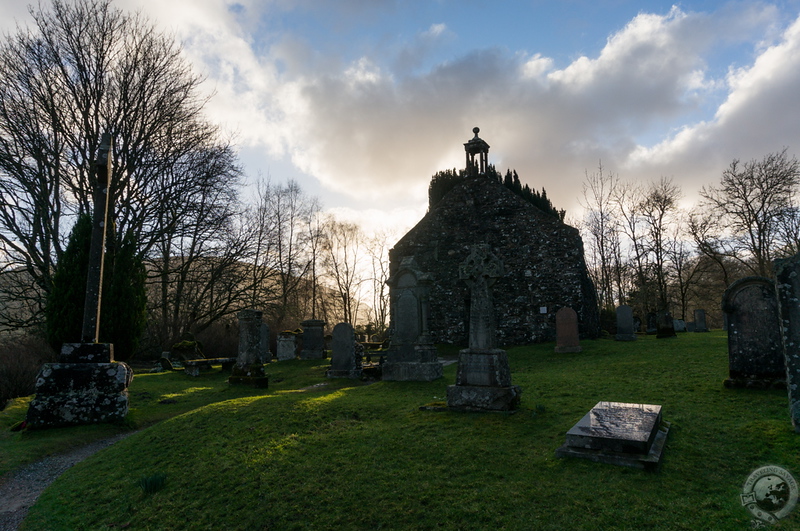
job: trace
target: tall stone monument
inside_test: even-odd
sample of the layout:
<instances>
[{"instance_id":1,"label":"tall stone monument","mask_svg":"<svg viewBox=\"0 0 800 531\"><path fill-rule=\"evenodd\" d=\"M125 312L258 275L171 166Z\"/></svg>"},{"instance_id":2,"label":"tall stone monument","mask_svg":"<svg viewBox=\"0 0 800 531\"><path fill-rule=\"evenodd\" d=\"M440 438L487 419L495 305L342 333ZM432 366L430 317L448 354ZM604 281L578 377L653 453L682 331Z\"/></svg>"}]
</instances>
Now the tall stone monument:
<instances>
[{"instance_id":1,"label":"tall stone monument","mask_svg":"<svg viewBox=\"0 0 800 531\"><path fill-rule=\"evenodd\" d=\"M331 366L326 372L327 378L347 378L356 379L360 378L362 374L361 361L361 355L356 352L356 341L353 327L348 323L339 323L334 328L332 333L331 348Z\"/></svg>"},{"instance_id":2,"label":"tall stone monument","mask_svg":"<svg viewBox=\"0 0 800 531\"><path fill-rule=\"evenodd\" d=\"M84 307L81 343L63 343L58 363L44 364L37 375L35 386L36 395L29 405L26 422L30 428L42 428L116 421L123 419L128 413L128 396L127 389L133 379L133 372L127 364L114 361L113 344L99 342L105 243L108 221L112 172L112 139L110 134L104 133L101 138L90 181L93 192L93 223Z\"/></svg>"},{"instance_id":3,"label":"tall stone monument","mask_svg":"<svg viewBox=\"0 0 800 531\"><path fill-rule=\"evenodd\" d=\"M231 375L227 381L231 384L245 384L260 388L268 388L268 377L265 372L264 365L261 360L262 354L262 311L246 309L237 313L239 325L239 343L237 360L232 369Z\"/></svg>"},{"instance_id":4,"label":"tall stone monument","mask_svg":"<svg viewBox=\"0 0 800 531\"><path fill-rule=\"evenodd\" d=\"M769 387L782 385L786 376L778 300L774 281L768 278L750 275L731 284L723 295L722 308L728 318L729 377L725 382L726 387Z\"/></svg>"},{"instance_id":5,"label":"tall stone monument","mask_svg":"<svg viewBox=\"0 0 800 531\"><path fill-rule=\"evenodd\" d=\"M779 302L786 380L786 387L788 391L790 417L795 432L800 434L800 303L800 253L790 258L775 261L775 269Z\"/></svg>"},{"instance_id":6,"label":"tall stone monument","mask_svg":"<svg viewBox=\"0 0 800 531\"><path fill-rule=\"evenodd\" d=\"M405 257L398 270L387 282L390 288L390 303L392 326L392 332L386 361L382 367L382 379L401 381L431 381L442 377L443 372L442 365L438 360L436 348L430 335L428 327L428 301L431 275L421 272L413 257Z\"/></svg>"},{"instance_id":7,"label":"tall stone monument","mask_svg":"<svg viewBox=\"0 0 800 531\"><path fill-rule=\"evenodd\" d=\"M471 253L459 268L459 278L466 283L470 290L469 348L460 351L455 385L447 386L447 399L448 407L455 410L494 411L503 411L515 409L519 405L521 390L519 386L512 385L510 368L505 350L495 348L495 325L493 313L492 286L503 273L503 266L499 259L492 253L489 244L472 245Z\"/></svg>"}]
</instances>

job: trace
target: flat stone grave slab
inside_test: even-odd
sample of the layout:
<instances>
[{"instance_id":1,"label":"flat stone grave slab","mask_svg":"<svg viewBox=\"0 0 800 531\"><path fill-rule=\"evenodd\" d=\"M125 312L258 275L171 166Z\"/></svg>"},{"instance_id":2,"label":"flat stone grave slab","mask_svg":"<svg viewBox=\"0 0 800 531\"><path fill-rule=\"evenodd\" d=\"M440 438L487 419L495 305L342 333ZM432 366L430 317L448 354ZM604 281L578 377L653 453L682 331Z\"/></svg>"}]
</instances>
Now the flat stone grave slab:
<instances>
[{"instance_id":1,"label":"flat stone grave slab","mask_svg":"<svg viewBox=\"0 0 800 531\"><path fill-rule=\"evenodd\" d=\"M661 405L638 404L600 401L590 411L567 432L565 444L555 452L558 457L580 457L600 462L645 469L658 469L670 424L662 420Z\"/></svg>"}]
</instances>

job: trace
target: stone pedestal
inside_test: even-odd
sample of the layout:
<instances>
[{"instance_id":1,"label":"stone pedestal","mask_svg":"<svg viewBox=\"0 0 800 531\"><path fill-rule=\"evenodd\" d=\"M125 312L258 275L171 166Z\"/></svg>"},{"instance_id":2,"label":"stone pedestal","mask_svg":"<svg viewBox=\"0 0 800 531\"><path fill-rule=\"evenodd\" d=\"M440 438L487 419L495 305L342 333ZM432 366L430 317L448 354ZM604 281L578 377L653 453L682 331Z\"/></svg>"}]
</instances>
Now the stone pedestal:
<instances>
[{"instance_id":1,"label":"stone pedestal","mask_svg":"<svg viewBox=\"0 0 800 531\"><path fill-rule=\"evenodd\" d=\"M133 371L127 364L113 361L113 345L94 343L65 343L62 348L58 363L44 364L38 373L35 386L36 395L30 404L26 420L29 428L46 428L80 424L120 421L128 414L128 396L127 389L133 379Z\"/></svg>"},{"instance_id":2,"label":"stone pedestal","mask_svg":"<svg viewBox=\"0 0 800 531\"><path fill-rule=\"evenodd\" d=\"M414 348L415 353L414 358L422 361L391 361L391 358L382 365L382 379L392 381L433 381L443 376L443 364L437 360L437 353L434 345L430 344L428 345L415 345Z\"/></svg>"},{"instance_id":3,"label":"stone pedestal","mask_svg":"<svg viewBox=\"0 0 800 531\"><path fill-rule=\"evenodd\" d=\"M577 457L605 463L654 470L658 469L669 429L669 423L662 421L661 405L638 404L611 402L599 402L566 433L566 443L555 452L558 457Z\"/></svg>"},{"instance_id":4,"label":"stone pedestal","mask_svg":"<svg viewBox=\"0 0 800 531\"><path fill-rule=\"evenodd\" d=\"M314 319L302 321L301 325L303 329L303 348L300 354L300 359L306 360L315 359L324 359L325 355L324 332L325 321Z\"/></svg>"},{"instance_id":5,"label":"stone pedestal","mask_svg":"<svg viewBox=\"0 0 800 531\"><path fill-rule=\"evenodd\" d=\"M458 367L455 385L447 386L447 403L449 408L458 410L473 411L506 411L516 409L520 403L521 388L511 384L511 374L506 352L500 349L479 350L465 349L459 353Z\"/></svg>"}]
</instances>

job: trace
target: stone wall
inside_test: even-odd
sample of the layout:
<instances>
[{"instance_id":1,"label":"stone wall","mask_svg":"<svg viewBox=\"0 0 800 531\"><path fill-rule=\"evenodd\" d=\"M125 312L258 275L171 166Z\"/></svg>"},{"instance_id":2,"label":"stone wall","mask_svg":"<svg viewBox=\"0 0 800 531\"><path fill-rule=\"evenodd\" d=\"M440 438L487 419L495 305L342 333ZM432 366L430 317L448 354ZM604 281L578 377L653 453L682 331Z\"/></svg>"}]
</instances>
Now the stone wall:
<instances>
[{"instance_id":1,"label":"stone wall","mask_svg":"<svg viewBox=\"0 0 800 531\"><path fill-rule=\"evenodd\" d=\"M599 325L595 292L585 266L582 240L577 230L544 213L497 182L482 176L467 179L452 189L418 224L399 240L390 252L390 273L396 272L404 256L414 256L421 270L432 273L433 279L430 295L430 331L435 342L466 345L470 293L465 284L459 280L458 267L467 257L474 243L487 243L504 264L505 273L493 287L499 345L514 345L555 340L555 314L562 307L569 306L578 313L581 337L588 338L598 337Z\"/></svg>"}]
</instances>

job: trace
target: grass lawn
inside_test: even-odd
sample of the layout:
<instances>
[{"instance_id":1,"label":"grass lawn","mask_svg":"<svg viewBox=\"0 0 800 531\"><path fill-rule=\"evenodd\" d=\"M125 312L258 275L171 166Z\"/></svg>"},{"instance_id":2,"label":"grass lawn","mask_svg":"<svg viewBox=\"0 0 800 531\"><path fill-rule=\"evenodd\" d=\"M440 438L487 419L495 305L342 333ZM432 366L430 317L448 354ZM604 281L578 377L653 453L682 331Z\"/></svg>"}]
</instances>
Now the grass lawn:
<instances>
[{"instance_id":1,"label":"grass lawn","mask_svg":"<svg viewBox=\"0 0 800 531\"><path fill-rule=\"evenodd\" d=\"M455 365L445 368L445 378L430 383L378 382L373 384L324 378L327 360L272 363L270 389L229 388L222 373L212 372L193 379L181 374L137 374L130 389L132 412L127 426L90 426L38 432L1 432L2 471L60 447L137 426L144 429L70 469L41 495L22 527L28 530L125 529L587 529L747 529L752 519L739 500L743 484L752 470L765 465L781 465L800 479L800 436L792 432L785 390L729 390L721 384L727 373L726 337L722 332L679 335L678 339L658 340L651 336L629 343L600 340L583 342L583 353L554 354L553 343L508 349L514 383L523 388L521 409L514 415L420 411L418 406L444 400L447 385L455 381ZM660 404L671 427L660 473L655 473L553 456L569 428L600 400ZM140 478L165 474L165 488L149 495L141 491ZM23 418L25 400L0 413L2 427ZM800 528L799 507L775 529Z\"/></svg>"}]
</instances>

